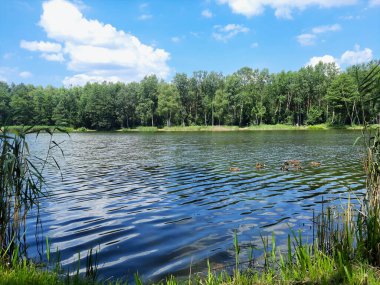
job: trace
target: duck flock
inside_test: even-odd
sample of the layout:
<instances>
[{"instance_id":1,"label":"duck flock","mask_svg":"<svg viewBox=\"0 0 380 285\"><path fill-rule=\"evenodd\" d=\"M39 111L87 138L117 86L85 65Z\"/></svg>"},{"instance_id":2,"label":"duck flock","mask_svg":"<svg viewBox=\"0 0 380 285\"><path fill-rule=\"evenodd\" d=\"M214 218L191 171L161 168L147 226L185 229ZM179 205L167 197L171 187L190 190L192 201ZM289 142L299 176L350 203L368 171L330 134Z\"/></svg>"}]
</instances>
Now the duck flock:
<instances>
[{"instance_id":1,"label":"duck flock","mask_svg":"<svg viewBox=\"0 0 380 285\"><path fill-rule=\"evenodd\" d=\"M287 160L280 166L280 170L284 171L295 170L301 170L304 168L303 167L300 160ZM256 167L257 170L263 169L267 166L263 163L259 162L257 162L255 167ZM311 167L319 167L321 166L321 162L313 161L308 165ZM233 172L237 172L241 170L240 169L239 167L231 167L230 166L229 171Z\"/></svg>"}]
</instances>

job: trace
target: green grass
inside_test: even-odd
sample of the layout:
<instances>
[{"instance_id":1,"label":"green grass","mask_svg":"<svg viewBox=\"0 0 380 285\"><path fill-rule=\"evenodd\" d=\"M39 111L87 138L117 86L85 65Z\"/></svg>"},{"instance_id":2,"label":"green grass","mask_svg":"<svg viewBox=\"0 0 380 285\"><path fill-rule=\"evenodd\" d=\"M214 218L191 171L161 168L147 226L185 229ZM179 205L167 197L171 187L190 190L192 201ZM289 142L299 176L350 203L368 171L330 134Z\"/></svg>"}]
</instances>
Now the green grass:
<instances>
[{"instance_id":1,"label":"green grass","mask_svg":"<svg viewBox=\"0 0 380 285\"><path fill-rule=\"evenodd\" d=\"M270 249L266 256L266 266L261 270L249 268L244 270L235 270L231 273L226 271L213 271L209 264L207 273L191 275L187 278L177 278L174 276L169 276L164 280L155 284L165 285L184 284L193 285L208 285L231 284L241 285L256 284L268 285L279 284L373 284L380 284L380 270L365 263L353 263L348 267L342 263L328 255L324 254L318 250L313 253L310 246L306 245L301 247L298 244L296 249L288 260L287 253L282 253L274 246L274 250ZM7 268L0 264L0 284L34 284L38 285L65 284L105 284L109 285L128 284L119 280L97 281L75 273L71 275L57 271L58 270L49 271L44 267L39 267L32 263L28 264L24 263L11 268ZM135 284L147 284L136 273L135 276ZM292 242L296 242L293 238Z\"/></svg>"},{"instance_id":2,"label":"green grass","mask_svg":"<svg viewBox=\"0 0 380 285\"><path fill-rule=\"evenodd\" d=\"M209 131L213 132L222 131L238 131L240 127L236 126L227 126L221 125L223 126L181 126L165 127L159 130L161 131L176 132L176 131L180 132L193 131Z\"/></svg>"},{"instance_id":3,"label":"green grass","mask_svg":"<svg viewBox=\"0 0 380 285\"><path fill-rule=\"evenodd\" d=\"M185 132L217 132L240 131L283 131L288 130L292 131L299 130L332 130L337 129L358 130L362 130L364 126L332 126L328 124L309 125L299 126L290 125L282 124L269 125L265 124L259 125L253 125L245 127L222 125L208 126L175 126L159 128L155 127L139 127L135 129L122 129L118 131L125 132Z\"/></svg>"},{"instance_id":4,"label":"green grass","mask_svg":"<svg viewBox=\"0 0 380 285\"><path fill-rule=\"evenodd\" d=\"M56 131L70 133L80 132L84 132L95 131L81 127L76 129L72 127L55 126L41 125L36 125L34 126L8 126L1 128L0 129L2 131L6 128L8 131L13 132L22 132L26 130L27 128L31 132L43 132L47 130L52 131Z\"/></svg>"},{"instance_id":5,"label":"green grass","mask_svg":"<svg viewBox=\"0 0 380 285\"><path fill-rule=\"evenodd\" d=\"M352 125L354 126L347 125L337 126L328 124L308 125L298 126L283 124L267 125L269 124L262 124L260 125L253 125L245 127L233 126L226 125L204 126L199 125L195 126L182 126L162 127L164 128L142 126L131 129L125 128L117 130L119 132L196 132L200 131L205 132L213 132L236 131L277 131L292 130L290 131L299 130L332 130L336 129L357 130L362 130L364 126L358 125ZM37 125L39 126L31 126L31 131L35 132L48 130L62 131L68 133L95 132L96 130L87 129L83 127L78 128L68 127ZM8 131L19 132L30 126L7 126ZM375 129L380 126L376 124L369 126L369 129ZM115 130L107 130L114 133ZM107 131L106 129L101 132Z\"/></svg>"},{"instance_id":6,"label":"green grass","mask_svg":"<svg viewBox=\"0 0 380 285\"><path fill-rule=\"evenodd\" d=\"M59 277L58 273L48 271L40 268L38 268L34 265L30 264L31 265L22 265L12 268L6 268L2 265L0 265L0 284L10 284L8 285L17 284L63 284Z\"/></svg>"},{"instance_id":7,"label":"green grass","mask_svg":"<svg viewBox=\"0 0 380 285\"><path fill-rule=\"evenodd\" d=\"M247 130L252 130L250 131L259 130L304 130L308 128L305 126L298 126L282 124L269 125L265 124L260 124L262 125L252 125L242 129Z\"/></svg>"},{"instance_id":8,"label":"green grass","mask_svg":"<svg viewBox=\"0 0 380 285\"><path fill-rule=\"evenodd\" d=\"M123 132L157 132L158 130L158 128L156 127L146 127L140 126L142 127L138 127L134 129L130 129L124 128L126 129L121 129L118 131Z\"/></svg>"}]
</instances>

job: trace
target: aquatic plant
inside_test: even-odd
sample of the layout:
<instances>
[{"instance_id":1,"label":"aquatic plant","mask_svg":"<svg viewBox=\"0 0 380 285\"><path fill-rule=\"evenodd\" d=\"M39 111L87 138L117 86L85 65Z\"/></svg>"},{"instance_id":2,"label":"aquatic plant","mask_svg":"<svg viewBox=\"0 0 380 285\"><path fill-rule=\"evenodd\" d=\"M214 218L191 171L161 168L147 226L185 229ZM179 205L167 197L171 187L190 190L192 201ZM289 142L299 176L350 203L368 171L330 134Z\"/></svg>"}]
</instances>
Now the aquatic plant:
<instances>
[{"instance_id":1,"label":"aquatic plant","mask_svg":"<svg viewBox=\"0 0 380 285\"><path fill-rule=\"evenodd\" d=\"M39 215L39 204L40 198L44 196L43 186L44 182L42 171L46 164L51 163L51 149L60 146L51 139L47 153L45 158L38 158L31 155L26 137L32 133L39 134L39 131L35 132L31 127L27 127L13 133L9 133L5 127L0 134L0 237L0 257L3 262L10 265L14 265L14 261L27 256L26 227L28 215L31 209L35 208L37 214L35 221L37 230L40 222ZM52 134L52 130L45 129L46 132ZM53 157L53 163L55 162ZM54 164L58 167L58 164Z\"/></svg>"}]
</instances>

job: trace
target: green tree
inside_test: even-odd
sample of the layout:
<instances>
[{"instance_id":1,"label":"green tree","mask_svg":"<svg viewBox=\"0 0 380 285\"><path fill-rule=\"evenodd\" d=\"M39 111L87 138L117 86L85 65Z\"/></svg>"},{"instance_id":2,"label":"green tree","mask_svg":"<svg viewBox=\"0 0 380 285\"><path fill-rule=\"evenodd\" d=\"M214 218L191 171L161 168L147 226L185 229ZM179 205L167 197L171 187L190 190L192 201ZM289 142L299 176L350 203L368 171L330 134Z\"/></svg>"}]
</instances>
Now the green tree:
<instances>
[{"instance_id":1,"label":"green tree","mask_svg":"<svg viewBox=\"0 0 380 285\"><path fill-rule=\"evenodd\" d=\"M31 125L35 123L35 117L36 113L35 113L33 93L34 87L30 85L27 86L23 84L17 85L11 85L11 99L10 106L12 111L11 115L13 120L13 124L18 125Z\"/></svg>"},{"instance_id":2,"label":"green tree","mask_svg":"<svg viewBox=\"0 0 380 285\"><path fill-rule=\"evenodd\" d=\"M122 84L117 94L116 105L116 114L118 122L123 128L125 127L130 128L136 124L136 107L138 103L138 94L140 90L139 83L133 82L126 85Z\"/></svg>"},{"instance_id":3,"label":"green tree","mask_svg":"<svg viewBox=\"0 0 380 285\"><path fill-rule=\"evenodd\" d=\"M345 73L341 73L336 79L332 81L331 86L329 87L326 99L331 103L332 109L332 113L331 124L336 122L341 123L345 123L347 120L347 115L351 126L355 121L356 107L359 95L355 81L351 76ZM337 112L340 116L336 118Z\"/></svg>"},{"instance_id":4,"label":"green tree","mask_svg":"<svg viewBox=\"0 0 380 285\"><path fill-rule=\"evenodd\" d=\"M138 109L140 116L145 123L147 123L147 118L150 117L151 121L151 126L154 126L154 120L156 113L158 102L158 78L154 75L146 76L140 83L140 97Z\"/></svg>"},{"instance_id":5,"label":"green tree","mask_svg":"<svg viewBox=\"0 0 380 285\"><path fill-rule=\"evenodd\" d=\"M175 115L180 109L180 96L178 91L176 87L172 85L168 84L161 84L159 91L158 102L158 113L163 116L165 117L166 123L167 126L170 127L172 123L172 119Z\"/></svg>"},{"instance_id":6,"label":"green tree","mask_svg":"<svg viewBox=\"0 0 380 285\"><path fill-rule=\"evenodd\" d=\"M215 116L218 121L218 124L221 125L221 122L224 122L224 119L228 111L228 107L229 103L228 98L228 93L226 92L222 89L218 89L216 92L214 100L213 105L215 109Z\"/></svg>"},{"instance_id":7,"label":"green tree","mask_svg":"<svg viewBox=\"0 0 380 285\"><path fill-rule=\"evenodd\" d=\"M0 125L1 125L8 122L10 120L9 115L10 117L10 100L11 102L10 94L10 90L8 84L5 82L1 82L0 80Z\"/></svg>"},{"instance_id":8,"label":"green tree","mask_svg":"<svg viewBox=\"0 0 380 285\"><path fill-rule=\"evenodd\" d=\"M173 83L176 87L179 93L180 101L180 113L181 123L184 127L187 123L189 126L190 122L192 113L193 106L193 103L191 94L190 89L190 82L186 74L184 73L178 73L174 76Z\"/></svg>"}]
</instances>

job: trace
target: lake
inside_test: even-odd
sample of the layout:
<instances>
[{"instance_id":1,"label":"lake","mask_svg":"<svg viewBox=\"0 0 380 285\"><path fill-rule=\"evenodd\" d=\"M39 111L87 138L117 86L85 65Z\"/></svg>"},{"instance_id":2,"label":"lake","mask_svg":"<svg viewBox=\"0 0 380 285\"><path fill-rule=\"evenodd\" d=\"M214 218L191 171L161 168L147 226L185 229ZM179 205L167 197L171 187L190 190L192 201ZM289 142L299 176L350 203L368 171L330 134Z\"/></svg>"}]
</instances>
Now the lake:
<instances>
[{"instance_id":1,"label":"lake","mask_svg":"<svg viewBox=\"0 0 380 285\"><path fill-rule=\"evenodd\" d=\"M322 199L337 203L345 201L349 189L358 196L362 195L365 183L361 160L363 149L352 144L361 132L349 131L258 131L248 132L128 133L90 133L54 134L53 139L61 144L64 156L58 151L53 152L61 168L62 179L58 170L48 166L44 171L50 196L41 200L41 213L44 235L48 235L52 250L58 248L65 268L75 269L79 252L85 268L85 256L90 248L98 248L99 278L131 278L137 270L144 280L158 281L170 272L185 277L192 266L192 272L204 271L208 258L213 268L221 268L234 262L233 235L235 229L243 246L251 243L261 247L260 235L271 235L273 231L280 243L286 238L290 228L300 228L309 232L313 213L321 210ZM29 137L32 152L42 156L47 150L49 137L46 133L37 137ZM283 162L292 159L302 160L303 170L282 171L280 167ZM32 242L34 235L34 226L29 224L27 234L28 240ZM321 167L309 167L310 161L321 161ZM265 163L266 167L257 171L255 167L257 162ZM231 172L230 167L238 167L241 171ZM242 261L247 258L243 247ZM260 257L260 251L256 251L256 257Z\"/></svg>"}]
</instances>

